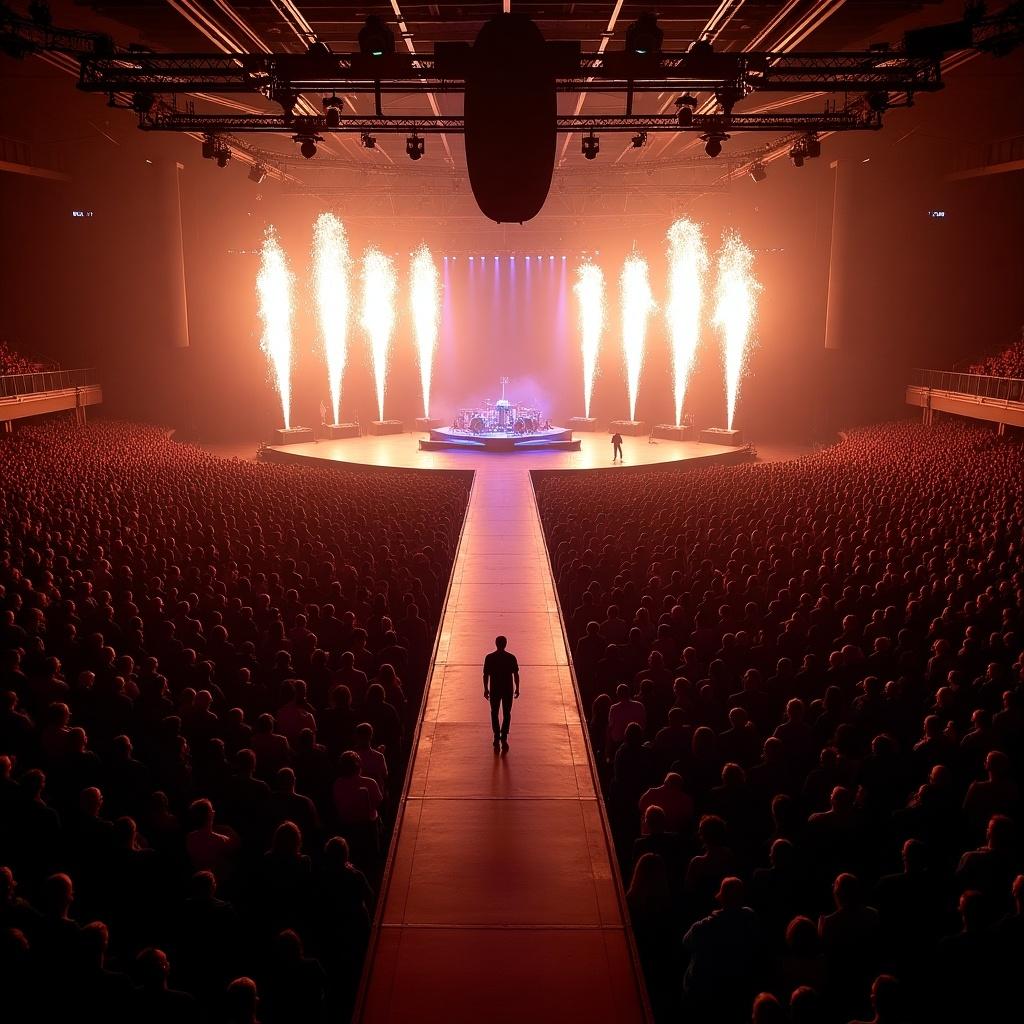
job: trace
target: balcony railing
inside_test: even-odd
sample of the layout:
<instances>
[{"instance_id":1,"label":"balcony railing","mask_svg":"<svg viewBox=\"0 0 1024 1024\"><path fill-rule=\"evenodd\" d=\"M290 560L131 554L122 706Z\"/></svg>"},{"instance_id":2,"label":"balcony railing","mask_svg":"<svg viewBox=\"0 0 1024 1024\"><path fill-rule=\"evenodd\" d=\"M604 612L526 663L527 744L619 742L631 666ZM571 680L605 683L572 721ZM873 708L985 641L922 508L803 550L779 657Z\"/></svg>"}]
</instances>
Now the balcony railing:
<instances>
[{"instance_id":1,"label":"balcony railing","mask_svg":"<svg viewBox=\"0 0 1024 1024\"><path fill-rule=\"evenodd\" d=\"M976 397L983 400L995 402L1024 402L1024 379L993 376L916 368L912 372L912 386Z\"/></svg>"},{"instance_id":2,"label":"balcony railing","mask_svg":"<svg viewBox=\"0 0 1024 1024\"><path fill-rule=\"evenodd\" d=\"M52 391L64 390L98 384L98 373L94 367L85 369L51 370L22 374L0 376L0 399L6 399Z\"/></svg>"}]
</instances>

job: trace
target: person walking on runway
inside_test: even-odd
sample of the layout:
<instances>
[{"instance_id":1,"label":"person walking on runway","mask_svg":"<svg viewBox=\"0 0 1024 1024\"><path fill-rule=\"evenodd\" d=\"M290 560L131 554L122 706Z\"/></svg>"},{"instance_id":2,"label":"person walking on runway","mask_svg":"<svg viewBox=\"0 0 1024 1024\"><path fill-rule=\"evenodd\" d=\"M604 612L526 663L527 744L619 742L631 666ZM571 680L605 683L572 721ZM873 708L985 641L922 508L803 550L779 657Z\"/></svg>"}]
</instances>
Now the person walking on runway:
<instances>
[{"instance_id":1,"label":"person walking on runway","mask_svg":"<svg viewBox=\"0 0 1024 1024\"><path fill-rule=\"evenodd\" d=\"M515 656L507 651L507 638L499 635L495 641L496 649L486 656L483 665L483 686L485 699L490 702L494 749L509 750L508 737L511 714L512 701L520 697L520 679L518 662ZM499 725L499 707L502 712L502 717Z\"/></svg>"},{"instance_id":2,"label":"person walking on runway","mask_svg":"<svg viewBox=\"0 0 1024 1024\"><path fill-rule=\"evenodd\" d=\"M613 463L617 459L622 462L623 456L623 452L622 448L623 440L621 435L617 432L611 437L611 442L613 446Z\"/></svg>"}]
</instances>

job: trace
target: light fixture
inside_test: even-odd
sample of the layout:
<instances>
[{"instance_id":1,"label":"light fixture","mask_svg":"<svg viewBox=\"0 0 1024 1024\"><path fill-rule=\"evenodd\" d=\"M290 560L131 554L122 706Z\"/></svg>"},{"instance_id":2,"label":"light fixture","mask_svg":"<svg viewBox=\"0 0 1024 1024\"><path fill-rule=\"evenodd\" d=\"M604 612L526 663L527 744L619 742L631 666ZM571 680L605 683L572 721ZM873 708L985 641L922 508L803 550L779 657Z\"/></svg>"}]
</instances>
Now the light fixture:
<instances>
[{"instance_id":1,"label":"light fixture","mask_svg":"<svg viewBox=\"0 0 1024 1024\"><path fill-rule=\"evenodd\" d=\"M300 153L307 160L312 158L316 155L317 149L317 142L322 141L318 136L306 134L297 134L292 140L300 144Z\"/></svg>"},{"instance_id":2,"label":"light fixture","mask_svg":"<svg viewBox=\"0 0 1024 1024\"><path fill-rule=\"evenodd\" d=\"M582 154L588 160L594 160L598 155L600 148L600 142L598 137L593 132L582 137Z\"/></svg>"},{"instance_id":3,"label":"light fixture","mask_svg":"<svg viewBox=\"0 0 1024 1024\"><path fill-rule=\"evenodd\" d=\"M267 171L265 167L258 163L252 165L248 172L248 179L257 184L261 184L267 176Z\"/></svg>"},{"instance_id":4,"label":"light fixture","mask_svg":"<svg viewBox=\"0 0 1024 1024\"><path fill-rule=\"evenodd\" d=\"M378 15L371 15L366 18L365 24L358 33L358 42L361 53L376 59L393 54L395 49L395 35Z\"/></svg>"},{"instance_id":5,"label":"light fixture","mask_svg":"<svg viewBox=\"0 0 1024 1024\"><path fill-rule=\"evenodd\" d=\"M219 148L216 155L216 161L219 168L225 168L233 155L228 147L224 146Z\"/></svg>"},{"instance_id":6,"label":"light fixture","mask_svg":"<svg viewBox=\"0 0 1024 1024\"><path fill-rule=\"evenodd\" d=\"M211 135L206 135L202 140L201 147L202 159L212 159L216 156L217 148L217 141L215 136Z\"/></svg>"},{"instance_id":7,"label":"light fixture","mask_svg":"<svg viewBox=\"0 0 1024 1024\"><path fill-rule=\"evenodd\" d=\"M728 135L716 132L710 132L700 137L705 141L705 151L708 156L712 158L719 156L722 150L722 143L728 139Z\"/></svg>"},{"instance_id":8,"label":"light fixture","mask_svg":"<svg viewBox=\"0 0 1024 1024\"><path fill-rule=\"evenodd\" d=\"M414 133L406 139L406 152L410 159L417 162L424 155L425 149L425 140Z\"/></svg>"},{"instance_id":9,"label":"light fixture","mask_svg":"<svg viewBox=\"0 0 1024 1024\"><path fill-rule=\"evenodd\" d=\"M632 148L637 149L643 148L647 141L648 137L647 132L642 131L632 137L631 142Z\"/></svg>"},{"instance_id":10,"label":"light fixture","mask_svg":"<svg viewBox=\"0 0 1024 1024\"><path fill-rule=\"evenodd\" d=\"M804 147L805 153L807 157L812 159L819 158L821 154L821 143L819 138L812 133L807 136L805 140Z\"/></svg>"},{"instance_id":11,"label":"light fixture","mask_svg":"<svg viewBox=\"0 0 1024 1024\"><path fill-rule=\"evenodd\" d=\"M366 132L360 134L360 142L364 149L375 149L377 144L377 140L375 136L373 136Z\"/></svg>"},{"instance_id":12,"label":"light fixture","mask_svg":"<svg viewBox=\"0 0 1024 1024\"><path fill-rule=\"evenodd\" d=\"M794 144L789 153L790 158L794 166L799 168L803 166L806 154L802 142L798 142Z\"/></svg>"},{"instance_id":13,"label":"light fixture","mask_svg":"<svg viewBox=\"0 0 1024 1024\"><path fill-rule=\"evenodd\" d=\"M343 103L336 95L329 97L324 97L322 101L325 112L326 125L330 128L339 128L341 121L341 115Z\"/></svg>"},{"instance_id":14,"label":"light fixture","mask_svg":"<svg viewBox=\"0 0 1024 1024\"><path fill-rule=\"evenodd\" d=\"M657 54L661 52L664 35L658 24L657 16L654 12L646 11L639 16L626 30L626 50L638 56L645 56L649 54Z\"/></svg>"},{"instance_id":15,"label":"light fixture","mask_svg":"<svg viewBox=\"0 0 1024 1024\"><path fill-rule=\"evenodd\" d=\"M760 182L765 180L767 176L767 170L763 162L757 160L751 166L749 172L751 179L755 182Z\"/></svg>"},{"instance_id":16,"label":"light fixture","mask_svg":"<svg viewBox=\"0 0 1024 1024\"><path fill-rule=\"evenodd\" d=\"M698 100L691 93L687 93L676 99L675 104L677 108L677 118L680 127L690 127L693 122L693 113L698 104Z\"/></svg>"}]
</instances>

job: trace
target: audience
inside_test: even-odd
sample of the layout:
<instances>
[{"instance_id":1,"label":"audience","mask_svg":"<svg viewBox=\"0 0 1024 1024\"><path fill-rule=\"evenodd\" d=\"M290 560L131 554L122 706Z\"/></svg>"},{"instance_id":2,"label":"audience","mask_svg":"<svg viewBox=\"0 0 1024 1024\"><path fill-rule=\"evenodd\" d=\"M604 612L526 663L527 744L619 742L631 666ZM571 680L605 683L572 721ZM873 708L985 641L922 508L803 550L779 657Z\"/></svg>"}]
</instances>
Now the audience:
<instances>
[{"instance_id":1,"label":"audience","mask_svg":"<svg viewBox=\"0 0 1024 1024\"><path fill-rule=\"evenodd\" d=\"M1006 1019L1001 1007L1018 1005L1022 995L1020 905L1024 887L1021 787L1024 759L1024 445L983 426L944 421L930 428L905 422L854 431L833 447L791 462L661 472L536 474L536 491L593 744L634 920L651 998L660 1019L723 1022L789 1018L823 1023ZM661 891L672 918L652 914L650 894Z\"/></svg>"},{"instance_id":2,"label":"audience","mask_svg":"<svg viewBox=\"0 0 1024 1024\"><path fill-rule=\"evenodd\" d=\"M966 372L977 374L1011 378L1024 379L1024 327L1022 327L1020 338L998 352L988 356L970 365Z\"/></svg>"},{"instance_id":3,"label":"audience","mask_svg":"<svg viewBox=\"0 0 1024 1024\"><path fill-rule=\"evenodd\" d=\"M348 1019L357 987L382 864L446 585L468 496L468 474L297 468L216 458L150 427L101 422L80 430L61 423L26 426L0 440L0 967L6 1021L94 1018L115 1021L309 1022ZM30 992L30 1014L22 1017L15 994Z\"/></svg>"}]
</instances>

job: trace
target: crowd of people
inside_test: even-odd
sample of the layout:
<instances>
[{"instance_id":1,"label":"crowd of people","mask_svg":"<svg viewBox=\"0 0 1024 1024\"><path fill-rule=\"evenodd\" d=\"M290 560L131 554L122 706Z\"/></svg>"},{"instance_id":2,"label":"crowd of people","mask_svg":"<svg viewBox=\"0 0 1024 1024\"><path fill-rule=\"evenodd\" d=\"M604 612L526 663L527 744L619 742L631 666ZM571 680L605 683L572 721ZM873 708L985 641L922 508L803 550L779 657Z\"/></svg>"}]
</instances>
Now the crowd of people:
<instances>
[{"instance_id":1,"label":"crowd of people","mask_svg":"<svg viewBox=\"0 0 1024 1024\"><path fill-rule=\"evenodd\" d=\"M292 467L219 458L173 440L157 428L102 422L80 429L61 422L21 428L0 441L0 985L3 1021L300 1022L347 1019L358 983L388 836L469 490L469 474Z\"/></svg>"},{"instance_id":2,"label":"crowd of people","mask_svg":"<svg viewBox=\"0 0 1024 1024\"><path fill-rule=\"evenodd\" d=\"M21 354L5 340L0 339L0 376L33 373L45 368L42 364L37 361L28 358Z\"/></svg>"},{"instance_id":3,"label":"crowd of people","mask_svg":"<svg viewBox=\"0 0 1024 1024\"><path fill-rule=\"evenodd\" d=\"M901 422L852 432L833 447L790 462L664 472L536 474L536 491L624 882L637 945L657 1020L813 1024L1015 1020L1024 994L1024 862L1021 831L1024 707L1024 444L985 427L945 421L933 427Z\"/></svg>"},{"instance_id":4,"label":"crowd of people","mask_svg":"<svg viewBox=\"0 0 1024 1024\"><path fill-rule=\"evenodd\" d=\"M1024 327L1022 327L1020 338L1016 341L998 352L972 364L967 371L968 373L1011 378L1024 379Z\"/></svg>"}]
</instances>

